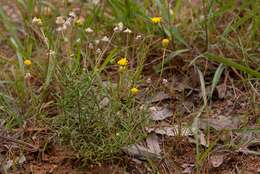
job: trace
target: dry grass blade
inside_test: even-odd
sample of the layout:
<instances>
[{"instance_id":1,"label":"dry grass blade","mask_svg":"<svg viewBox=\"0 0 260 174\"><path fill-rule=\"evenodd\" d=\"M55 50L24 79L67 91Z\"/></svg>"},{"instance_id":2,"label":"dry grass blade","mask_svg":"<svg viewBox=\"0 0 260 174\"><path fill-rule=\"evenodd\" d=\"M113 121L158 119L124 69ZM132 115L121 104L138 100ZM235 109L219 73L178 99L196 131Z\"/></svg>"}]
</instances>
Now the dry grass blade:
<instances>
[{"instance_id":1,"label":"dry grass blade","mask_svg":"<svg viewBox=\"0 0 260 174\"><path fill-rule=\"evenodd\" d=\"M39 149L39 148L35 146L20 140L15 139L13 138L0 135L0 139L4 139L3 140L12 142L25 146L29 151L34 152L38 151Z\"/></svg>"},{"instance_id":2,"label":"dry grass blade","mask_svg":"<svg viewBox=\"0 0 260 174\"><path fill-rule=\"evenodd\" d=\"M207 94L205 84L203 73L201 72L199 68L196 67L196 69L199 75L200 82L202 95L204 103L204 106L207 106Z\"/></svg>"}]
</instances>

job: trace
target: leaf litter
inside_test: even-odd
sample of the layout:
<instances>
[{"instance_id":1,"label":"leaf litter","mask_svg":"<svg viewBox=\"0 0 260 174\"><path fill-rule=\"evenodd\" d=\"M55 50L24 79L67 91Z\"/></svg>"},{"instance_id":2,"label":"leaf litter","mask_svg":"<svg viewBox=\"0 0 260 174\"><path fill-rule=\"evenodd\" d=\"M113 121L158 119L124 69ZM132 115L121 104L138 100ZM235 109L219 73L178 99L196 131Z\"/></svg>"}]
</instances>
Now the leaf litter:
<instances>
[{"instance_id":1,"label":"leaf litter","mask_svg":"<svg viewBox=\"0 0 260 174\"><path fill-rule=\"evenodd\" d=\"M216 168L220 167L220 166L224 161L224 156L226 155L222 154L218 154L210 156L210 161L213 167Z\"/></svg>"},{"instance_id":2,"label":"leaf litter","mask_svg":"<svg viewBox=\"0 0 260 174\"><path fill-rule=\"evenodd\" d=\"M193 134L190 128L184 126L174 125L170 125L168 126L161 126L149 128L146 128L146 130L148 133L152 133L153 132L157 134L164 135L172 137L177 136L192 136Z\"/></svg>"},{"instance_id":3,"label":"leaf litter","mask_svg":"<svg viewBox=\"0 0 260 174\"><path fill-rule=\"evenodd\" d=\"M163 120L172 116L173 115L173 111L166 106L162 107L158 106L154 106L149 108L150 114L151 119L155 121L158 121Z\"/></svg>"},{"instance_id":4,"label":"leaf litter","mask_svg":"<svg viewBox=\"0 0 260 174\"><path fill-rule=\"evenodd\" d=\"M171 96L163 91L160 91L154 94L150 97L147 97L149 98L144 101L147 103L154 103L159 102L173 98Z\"/></svg>"},{"instance_id":5,"label":"leaf litter","mask_svg":"<svg viewBox=\"0 0 260 174\"><path fill-rule=\"evenodd\" d=\"M234 129L238 129L241 124L242 117L240 116L229 116L229 117L221 115L217 115L211 118L203 118L199 120L199 128L204 129L204 131L207 127L211 127L215 129L215 130Z\"/></svg>"},{"instance_id":6,"label":"leaf litter","mask_svg":"<svg viewBox=\"0 0 260 174\"><path fill-rule=\"evenodd\" d=\"M161 152L161 150L159 142L159 138L155 133L151 133L151 135L150 133L146 139L147 147L154 153L159 155Z\"/></svg>"},{"instance_id":7,"label":"leaf litter","mask_svg":"<svg viewBox=\"0 0 260 174\"><path fill-rule=\"evenodd\" d=\"M135 158L137 158L143 160L147 160L151 159L153 160L157 160L161 159L161 155L160 155L156 153L154 153L154 150L147 148L142 145L137 144L133 144L133 145L126 146L122 148L123 151L129 155Z\"/></svg>"}]
</instances>

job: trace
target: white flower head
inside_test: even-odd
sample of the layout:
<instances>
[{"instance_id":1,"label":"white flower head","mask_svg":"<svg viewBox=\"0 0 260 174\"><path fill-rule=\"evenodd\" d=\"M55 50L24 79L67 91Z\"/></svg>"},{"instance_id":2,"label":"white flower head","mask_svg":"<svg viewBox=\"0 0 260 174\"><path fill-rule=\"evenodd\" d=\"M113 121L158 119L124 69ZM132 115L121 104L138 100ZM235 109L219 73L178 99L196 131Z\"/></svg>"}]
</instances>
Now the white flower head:
<instances>
[{"instance_id":1,"label":"white flower head","mask_svg":"<svg viewBox=\"0 0 260 174\"><path fill-rule=\"evenodd\" d=\"M28 79L32 77L32 76L28 71L25 75L25 79Z\"/></svg>"},{"instance_id":2,"label":"white flower head","mask_svg":"<svg viewBox=\"0 0 260 174\"><path fill-rule=\"evenodd\" d=\"M35 17L32 19L32 23L36 23L36 22L38 19L39 18Z\"/></svg>"},{"instance_id":3,"label":"white flower head","mask_svg":"<svg viewBox=\"0 0 260 174\"><path fill-rule=\"evenodd\" d=\"M55 51L51 50L49 50L49 55L51 56L55 55Z\"/></svg>"},{"instance_id":4,"label":"white flower head","mask_svg":"<svg viewBox=\"0 0 260 174\"><path fill-rule=\"evenodd\" d=\"M139 107L140 110L144 110L146 108L144 104Z\"/></svg>"},{"instance_id":5,"label":"white flower head","mask_svg":"<svg viewBox=\"0 0 260 174\"><path fill-rule=\"evenodd\" d=\"M66 25L63 25L59 27L55 30L59 32L64 31L68 28L67 27Z\"/></svg>"},{"instance_id":6,"label":"white flower head","mask_svg":"<svg viewBox=\"0 0 260 174\"><path fill-rule=\"evenodd\" d=\"M79 38L75 41L78 43L80 43L81 39Z\"/></svg>"},{"instance_id":7,"label":"white flower head","mask_svg":"<svg viewBox=\"0 0 260 174\"><path fill-rule=\"evenodd\" d=\"M200 15L199 18L200 21L204 21L205 20L205 16L204 15Z\"/></svg>"},{"instance_id":8,"label":"white flower head","mask_svg":"<svg viewBox=\"0 0 260 174\"><path fill-rule=\"evenodd\" d=\"M94 41L97 46L100 42L100 40L96 40Z\"/></svg>"},{"instance_id":9,"label":"white flower head","mask_svg":"<svg viewBox=\"0 0 260 174\"><path fill-rule=\"evenodd\" d=\"M146 81L146 83L151 84L152 83L152 79L149 77Z\"/></svg>"},{"instance_id":10,"label":"white flower head","mask_svg":"<svg viewBox=\"0 0 260 174\"><path fill-rule=\"evenodd\" d=\"M64 42L69 42L69 41L68 37L64 37L63 40L64 38Z\"/></svg>"},{"instance_id":11,"label":"white flower head","mask_svg":"<svg viewBox=\"0 0 260 174\"><path fill-rule=\"evenodd\" d=\"M69 20L70 18L68 20L67 19L63 25L63 27L66 27L71 25L71 20Z\"/></svg>"},{"instance_id":12,"label":"white flower head","mask_svg":"<svg viewBox=\"0 0 260 174\"><path fill-rule=\"evenodd\" d=\"M32 19L32 23L40 26L42 25L42 20L39 18L35 17Z\"/></svg>"},{"instance_id":13,"label":"white flower head","mask_svg":"<svg viewBox=\"0 0 260 174\"><path fill-rule=\"evenodd\" d=\"M114 32L121 32L123 30L124 26L122 22L119 22L114 29Z\"/></svg>"},{"instance_id":14,"label":"white flower head","mask_svg":"<svg viewBox=\"0 0 260 174\"><path fill-rule=\"evenodd\" d=\"M94 47L93 43L89 43L88 46L89 49L94 49Z\"/></svg>"},{"instance_id":15,"label":"white flower head","mask_svg":"<svg viewBox=\"0 0 260 174\"><path fill-rule=\"evenodd\" d=\"M58 16L57 18L56 16L56 20L55 23L59 25L66 23L65 22L64 17L62 16Z\"/></svg>"},{"instance_id":16,"label":"white flower head","mask_svg":"<svg viewBox=\"0 0 260 174\"><path fill-rule=\"evenodd\" d=\"M63 27L59 27L55 30L59 32L63 31Z\"/></svg>"},{"instance_id":17,"label":"white flower head","mask_svg":"<svg viewBox=\"0 0 260 174\"><path fill-rule=\"evenodd\" d=\"M171 11L169 11L172 16L174 13L172 9L169 10Z\"/></svg>"},{"instance_id":18,"label":"white flower head","mask_svg":"<svg viewBox=\"0 0 260 174\"><path fill-rule=\"evenodd\" d=\"M85 29L85 32L88 33L93 33L93 29L92 29L88 27L88 28Z\"/></svg>"},{"instance_id":19,"label":"white flower head","mask_svg":"<svg viewBox=\"0 0 260 174\"><path fill-rule=\"evenodd\" d=\"M100 3L100 0L92 0L92 4L97 5Z\"/></svg>"},{"instance_id":20,"label":"white flower head","mask_svg":"<svg viewBox=\"0 0 260 174\"><path fill-rule=\"evenodd\" d=\"M73 11L72 10L69 14L69 17L76 18L76 13Z\"/></svg>"},{"instance_id":21,"label":"white flower head","mask_svg":"<svg viewBox=\"0 0 260 174\"><path fill-rule=\"evenodd\" d=\"M129 34L133 32L128 28L123 31L125 33L129 33Z\"/></svg>"},{"instance_id":22,"label":"white flower head","mask_svg":"<svg viewBox=\"0 0 260 174\"><path fill-rule=\"evenodd\" d=\"M154 106L153 106L148 109L151 111L157 111L157 108Z\"/></svg>"},{"instance_id":23,"label":"white flower head","mask_svg":"<svg viewBox=\"0 0 260 174\"><path fill-rule=\"evenodd\" d=\"M100 40L104 42L109 42L109 38L106 36L105 36Z\"/></svg>"},{"instance_id":24,"label":"white flower head","mask_svg":"<svg viewBox=\"0 0 260 174\"><path fill-rule=\"evenodd\" d=\"M113 31L115 32L119 32L119 30L117 26L115 27L114 27Z\"/></svg>"},{"instance_id":25,"label":"white flower head","mask_svg":"<svg viewBox=\"0 0 260 174\"><path fill-rule=\"evenodd\" d=\"M142 37L141 35L137 35L135 39L138 40Z\"/></svg>"},{"instance_id":26,"label":"white flower head","mask_svg":"<svg viewBox=\"0 0 260 174\"><path fill-rule=\"evenodd\" d=\"M99 48L97 48L96 53L99 54L103 51Z\"/></svg>"},{"instance_id":27,"label":"white flower head","mask_svg":"<svg viewBox=\"0 0 260 174\"><path fill-rule=\"evenodd\" d=\"M168 84L168 80L167 79L163 79L162 82L163 85L167 85Z\"/></svg>"},{"instance_id":28,"label":"white flower head","mask_svg":"<svg viewBox=\"0 0 260 174\"><path fill-rule=\"evenodd\" d=\"M121 22L119 22L117 26L118 26L119 30L122 31L124 27L123 23Z\"/></svg>"}]
</instances>

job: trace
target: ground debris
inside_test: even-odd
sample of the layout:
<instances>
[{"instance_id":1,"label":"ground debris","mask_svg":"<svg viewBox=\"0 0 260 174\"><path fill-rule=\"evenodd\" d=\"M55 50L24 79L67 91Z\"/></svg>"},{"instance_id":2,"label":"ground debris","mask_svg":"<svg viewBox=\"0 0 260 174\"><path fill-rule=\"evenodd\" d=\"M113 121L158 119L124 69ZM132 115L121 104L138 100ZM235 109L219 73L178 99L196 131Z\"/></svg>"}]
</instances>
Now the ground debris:
<instances>
[{"instance_id":1,"label":"ground debris","mask_svg":"<svg viewBox=\"0 0 260 174\"><path fill-rule=\"evenodd\" d=\"M172 136L189 136L193 135L193 134L190 128L183 126L174 125L170 125L168 126L162 126L151 128L146 128L146 131L149 133L154 132L161 135Z\"/></svg>"},{"instance_id":2,"label":"ground debris","mask_svg":"<svg viewBox=\"0 0 260 174\"><path fill-rule=\"evenodd\" d=\"M151 135L150 133L146 139L146 142L149 149L154 153L159 155L161 152L161 150L159 142L159 138L155 133L151 133Z\"/></svg>"},{"instance_id":3,"label":"ground debris","mask_svg":"<svg viewBox=\"0 0 260 174\"><path fill-rule=\"evenodd\" d=\"M164 100L167 100L172 98L170 95L162 91L160 91L156 93L147 99L146 100L145 102L147 103L151 103L160 102Z\"/></svg>"},{"instance_id":4,"label":"ground debris","mask_svg":"<svg viewBox=\"0 0 260 174\"><path fill-rule=\"evenodd\" d=\"M155 121L158 121L163 120L172 116L173 113L172 110L167 107L164 107L154 106L149 108L150 112L151 119Z\"/></svg>"},{"instance_id":5,"label":"ground debris","mask_svg":"<svg viewBox=\"0 0 260 174\"><path fill-rule=\"evenodd\" d=\"M230 129L235 129L239 128L240 125L242 120L240 116L234 116L232 117L230 116L217 115L211 118L203 118L199 120L199 128L204 129L204 131L207 127L211 127L217 130Z\"/></svg>"},{"instance_id":6,"label":"ground debris","mask_svg":"<svg viewBox=\"0 0 260 174\"><path fill-rule=\"evenodd\" d=\"M213 167L216 168L218 167L223 163L224 159L224 155L222 154L215 154L217 155L210 156L210 161Z\"/></svg>"},{"instance_id":7,"label":"ground debris","mask_svg":"<svg viewBox=\"0 0 260 174\"><path fill-rule=\"evenodd\" d=\"M153 160L157 160L161 159L161 156L160 155L153 152L154 151L141 145L135 144L134 145L130 145L122 148L123 151L129 155L136 158L143 160L151 159Z\"/></svg>"}]
</instances>

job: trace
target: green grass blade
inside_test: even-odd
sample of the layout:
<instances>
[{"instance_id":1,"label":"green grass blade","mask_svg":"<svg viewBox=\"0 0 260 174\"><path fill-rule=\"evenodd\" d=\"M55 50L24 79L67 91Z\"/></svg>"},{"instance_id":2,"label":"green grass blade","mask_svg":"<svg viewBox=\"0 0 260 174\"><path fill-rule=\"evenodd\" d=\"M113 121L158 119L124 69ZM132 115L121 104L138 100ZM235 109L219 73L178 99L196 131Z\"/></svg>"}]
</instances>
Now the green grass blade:
<instances>
[{"instance_id":1,"label":"green grass blade","mask_svg":"<svg viewBox=\"0 0 260 174\"><path fill-rule=\"evenodd\" d=\"M205 53L204 56L210 60L212 61L216 61L216 62L224 64L230 67L232 67L236 69L246 73L257 78L260 78L260 72L258 72L250 68L237 63L228 58L226 58L214 55L214 54L209 53Z\"/></svg>"},{"instance_id":2,"label":"green grass blade","mask_svg":"<svg viewBox=\"0 0 260 174\"><path fill-rule=\"evenodd\" d=\"M157 74L160 73L161 69L161 67L165 67L164 66L169 64L173 58L174 58L179 55L188 51L190 50L188 49L180 49L182 50L178 50L171 53L166 57L163 65L161 64L163 63L161 63L155 66L157 67L153 68L155 69L155 71Z\"/></svg>"},{"instance_id":3,"label":"green grass blade","mask_svg":"<svg viewBox=\"0 0 260 174\"><path fill-rule=\"evenodd\" d=\"M111 50L109 54L99 68L97 66L94 70L94 74L97 73L101 73L106 67L110 62L112 62L120 50L116 48L112 50Z\"/></svg>"},{"instance_id":4,"label":"green grass blade","mask_svg":"<svg viewBox=\"0 0 260 174\"><path fill-rule=\"evenodd\" d=\"M217 85L219 81L223 71L225 68L226 67L222 64L220 64L215 73L212 81L212 86L211 90L210 97L212 97L214 90Z\"/></svg>"},{"instance_id":5,"label":"green grass blade","mask_svg":"<svg viewBox=\"0 0 260 174\"><path fill-rule=\"evenodd\" d=\"M45 81L44 85L44 89L46 90L50 83L52 79L54 73L55 65L56 65L55 58L54 56L50 56L49 59L48 67Z\"/></svg>"}]
</instances>

